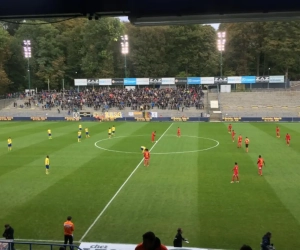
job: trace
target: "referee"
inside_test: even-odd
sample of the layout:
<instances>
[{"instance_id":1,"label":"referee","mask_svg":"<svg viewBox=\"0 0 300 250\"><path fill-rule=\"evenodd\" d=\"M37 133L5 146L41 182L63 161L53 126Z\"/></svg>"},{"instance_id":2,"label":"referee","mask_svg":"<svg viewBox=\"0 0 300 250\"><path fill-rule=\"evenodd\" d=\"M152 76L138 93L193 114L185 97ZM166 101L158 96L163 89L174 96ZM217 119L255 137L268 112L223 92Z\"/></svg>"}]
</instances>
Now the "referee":
<instances>
[{"instance_id":1,"label":"referee","mask_svg":"<svg viewBox=\"0 0 300 250\"><path fill-rule=\"evenodd\" d=\"M174 248L175 247L182 247L182 243L183 241L187 243L189 243L187 239L183 238L182 235L183 232L181 228L178 228L177 233L173 241Z\"/></svg>"}]
</instances>

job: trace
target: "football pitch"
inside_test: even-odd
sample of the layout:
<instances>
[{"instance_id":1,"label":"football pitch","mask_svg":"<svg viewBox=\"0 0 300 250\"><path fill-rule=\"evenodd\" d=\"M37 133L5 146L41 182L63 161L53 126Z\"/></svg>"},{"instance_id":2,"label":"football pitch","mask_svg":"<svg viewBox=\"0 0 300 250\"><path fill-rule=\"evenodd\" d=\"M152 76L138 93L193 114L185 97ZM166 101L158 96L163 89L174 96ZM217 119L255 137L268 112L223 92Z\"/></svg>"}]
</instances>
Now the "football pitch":
<instances>
[{"instance_id":1,"label":"football pitch","mask_svg":"<svg viewBox=\"0 0 300 250\"><path fill-rule=\"evenodd\" d=\"M277 249L297 249L300 245L300 168L299 164L300 144L300 125L293 123L233 123L233 128L237 134L250 139L249 153L245 153L245 148L238 149L236 142L232 142L226 123L157 123L41 122L0 122L1 151L0 178L0 220L2 224L9 223L15 230L15 239L54 240L63 240L63 223L68 215L72 215L75 226L74 240L86 242L139 243L144 232L152 230L165 245L171 245L177 228L181 227L190 242L189 246L194 247L225 249L237 249L243 244L248 244L258 250L261 238L267 231L272 231L272 239ZM151 149L150 167L145 168L142 162L141 145ZM238 162L239 166L240 183L230 184L234 162ZM86 138L83 131L82 142L77 142L78 124L89 128L91 138ZM263 176L258 176L256 163L259 153L265 159L266 165L263 170ZM112 125L116 125L116 134L112 139L108 139L107 130ZM50 174L46 176L44 161L47 154L50 158ZM284 138L287 132L291 134L291 147L286 146ZM13 150L8 153L7 146L7 137L12 137ZM276 124L281 128L281 139L276 138ZM157 134L155 143L151 143L151 133L155 130ZM47 132L48 128L52 130L53 139L48 139ZM181 138L176 137L178 125L181 129Z\"/></svg>"}]
</instances>

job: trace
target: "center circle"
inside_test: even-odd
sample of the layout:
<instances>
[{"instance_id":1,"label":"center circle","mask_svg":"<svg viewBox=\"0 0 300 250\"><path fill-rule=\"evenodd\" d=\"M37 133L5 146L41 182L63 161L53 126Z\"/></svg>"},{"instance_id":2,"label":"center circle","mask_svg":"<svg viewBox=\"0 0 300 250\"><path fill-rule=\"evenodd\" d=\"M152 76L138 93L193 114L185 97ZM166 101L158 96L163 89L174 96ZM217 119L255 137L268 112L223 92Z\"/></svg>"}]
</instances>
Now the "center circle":
<instances>
[{"instance_id":1,"label":"center circle","mask_svg":"<svg viewBox=\"0 0 300 250\"><path fill-rule=\"evenodd\" d=\"M213 146L202 149L194 150L183 151L175 152L162 152L154 153L156 152L151 152L152 155L158 155L177 154L193 153L210 150L219 146L220 142L216 140L211 138L201 137L195 136L181 135L181 137L184 137L202 139L212 141L216 144ZM149 135L132 135L128 136L121 136L103 139L96 142L95 142L94 146L102 150L111 152L129 154L138 154L140 155L142 153L138 152L125 151L109 149L99 146L98 143L109 140L116 139L120 139L128 137L132 138L133 137L149 137ZM164 137L178 137L175 135L164 135Z\"/></svg>"}]
</instances>

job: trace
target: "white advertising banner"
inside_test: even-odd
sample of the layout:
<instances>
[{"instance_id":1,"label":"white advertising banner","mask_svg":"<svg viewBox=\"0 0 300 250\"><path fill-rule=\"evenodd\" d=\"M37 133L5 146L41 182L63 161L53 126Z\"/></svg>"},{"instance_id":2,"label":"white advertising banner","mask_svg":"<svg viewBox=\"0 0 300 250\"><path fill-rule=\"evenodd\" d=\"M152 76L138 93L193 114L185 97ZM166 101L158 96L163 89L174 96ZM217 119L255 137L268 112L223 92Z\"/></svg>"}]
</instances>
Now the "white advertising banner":
<instances>
[{"instance_id":1,"label":"white advertising banner","mask_svg":"<svg viewBox=\"0 0 300 250\"><path fill-rule=\"evenodd\" d=\"M99 79L99 85L105 86L109 86L112 85L112 79Z\"/></svg>"},{"instance_id":2,"label":"white advertising banner","mask_svg":"<svg viewBox=\"0 0 300 250\"><path fill-rule=\"evenodd\" d=\"M214 84L214 77L201 77L200 80L201 80L201 84Z\"/></svg>"},{"instance_id":3,"label":"white advertising banner","mask_svg":"<svg viewBox=\"0 0 300 250\"><path fill-rule=\"evenodd\" d=\"M157 118L158 117L158 113L156 112L151 112L151 117L153 118Z\"/></svg>"},{"instance_id":4,"label":"white advertising banner","mask_svg":"<svg viewBox=\"0 0 300 250\"><path fill-rule=\"evenodd\" d=\"M284 83L284 75L280 76L269 76L269 82L272 83Z\"/></svg>"},{"instance_id":5,"label":"white advertising banner","mask_svg":"<svg viewBox=\"0 0 300 250\"><path fill-rule=\"evenodd\" d=\"M161 81L162 85L174 85L175 83L175 78L162 78L162 83Z\"/></svg>"},{"instance_id":6,"label":"white advertising banner","mask_svg":"<svg viewBox=\"0 0 300 250\"><path fill-rule=\"evenodd\" d=\"M236 84L241 83L242 79L242 77L240 76L232 76L227 78L228 80L228 84Z\"/></svg>"},{"instance_id":7,"label":"white advertising banner","mask_svg":"<svg viewBox=\"0 0 300 250\"><path fill-rule=\"evenodd\" d=\"M134 250L138 244L120 244L102 243L81 243L79 247L83 250ZM212 249L202 248L198 248L186 247L187 244L185 242L185 246L181 249L188 250L214 250ZM172 246L167 246L167 249L170 250L177 250L179 249ZM216 250L218 249L213 249Z\"/></svg>"},{"instance_id":8,"label":"white advertising banner","mask_svg":"<svg viewBox=\"0 0 300 250\"><path fill-rule=\"evenodd\" d=\"M74 85L77 86L87 86L87 79L74 79Z\"/></svg>"},{"instance_id":9,"label":"white advertising banner","mask_svg":"<svg viewBox=\"0 0 300 250\"><path fill-rule=\"evenodd\" d=\"M217 100L214 100L210 101L210 107L214 109L218 109L219 107L218 101Z\"/></svg>"},{"instance_id":10,"label":"white advertising banner","mask_svg":"<svg viewBox=\"0 0 300 250\"><path fill-rule=\"evenodd\" d=\"M231 91L231 85L220 85L221 89L220 87L220 92L223 93L230 93Z\"/></svg>"},{"instance_id":11,"label":"white advertising banner","mask_svg":"<svg viewBox=\"0 0 300 250\"><path fill-rule=\"evenodd\" d=\"M149 85L149 78L136 78L136 85Z\"/></svg>"}]
</instances>

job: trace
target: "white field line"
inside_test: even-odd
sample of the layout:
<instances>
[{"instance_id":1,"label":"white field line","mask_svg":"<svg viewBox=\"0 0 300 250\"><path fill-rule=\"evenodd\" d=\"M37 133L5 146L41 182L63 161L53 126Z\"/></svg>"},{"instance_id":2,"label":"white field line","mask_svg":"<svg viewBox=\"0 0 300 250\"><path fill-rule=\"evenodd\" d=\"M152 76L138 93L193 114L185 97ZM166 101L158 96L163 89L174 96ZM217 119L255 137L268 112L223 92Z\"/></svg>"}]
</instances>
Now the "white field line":
<instances>
[{"instance_id":1,"label":"white field line","mask_svg":"<svg viewBox=\"0 0 300 250\"><path fill-rule=\"evenodd\" d=\"M103 209L99 214L97 217L87 230L83 235L79 241L80 242L84 241L83 240L96 223L116 197L133 175L142 163L144 160L143 158L138 164L136 167L128 177L115 194ZM171 127L173 124L172 122L170 125L160 137L154 144L150 149L149 151L151 152L151 151L163 137L166 133Z\"/></svg>"}]
</instances>

